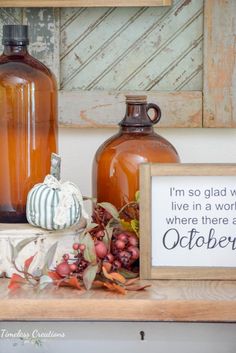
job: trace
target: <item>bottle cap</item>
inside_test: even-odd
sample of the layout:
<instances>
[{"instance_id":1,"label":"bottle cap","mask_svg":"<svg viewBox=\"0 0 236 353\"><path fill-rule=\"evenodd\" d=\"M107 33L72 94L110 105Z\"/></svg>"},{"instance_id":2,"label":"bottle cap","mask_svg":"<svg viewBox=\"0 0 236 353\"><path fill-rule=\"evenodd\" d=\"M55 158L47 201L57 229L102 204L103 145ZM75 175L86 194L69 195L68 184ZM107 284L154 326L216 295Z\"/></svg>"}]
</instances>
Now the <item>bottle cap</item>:
<instances>
[{"instance_id":1,"label":"bottle cap","mask_svg":"<svg viewBox=\"0 0 236 353\"><path fill-rule=\"evenodd\" d=\"M147 96L143 95L126 95L126 103L137 104L146 104L147 102Z\"/></svg>"},{"instance_id":2,"label":"bottle cap","mask_svg":"<svg viewBox=\"0 0 236 353\"><path fill-rule=\"evenodd\" d=\"M3 33L2 44L5 45L25 45L29 44L28 31L28 26L26 25L3 25Z\"/></svg>"}]
</instances>

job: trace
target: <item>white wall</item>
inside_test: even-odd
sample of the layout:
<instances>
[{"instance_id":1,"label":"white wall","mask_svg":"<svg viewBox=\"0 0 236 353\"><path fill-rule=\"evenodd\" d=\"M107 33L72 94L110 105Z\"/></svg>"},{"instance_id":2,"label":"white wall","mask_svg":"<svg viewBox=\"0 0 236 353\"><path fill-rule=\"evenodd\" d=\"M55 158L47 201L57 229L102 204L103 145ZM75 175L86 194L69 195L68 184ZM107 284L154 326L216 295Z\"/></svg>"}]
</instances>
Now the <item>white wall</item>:
<instances>
[{"instance_id":1,"label":"white wall","mask_svg":"<svg viewBox=\"0 0 236 353\"><path fill-rule=\"evenodd\" d=\"M206 163L236 163L236 129L161 129L156 131L170 141L177 149L181 158L182 162L190 162L195 163L199 162ZM59 148L62 159L62 176L64 180L70 180L75 182L80 188L83 194L87 196L91 196L91 169L93 157L97 148L108 138L117 131L114 129L64 129L60 129L59 140Z\"/></svg>"}]
</instances>

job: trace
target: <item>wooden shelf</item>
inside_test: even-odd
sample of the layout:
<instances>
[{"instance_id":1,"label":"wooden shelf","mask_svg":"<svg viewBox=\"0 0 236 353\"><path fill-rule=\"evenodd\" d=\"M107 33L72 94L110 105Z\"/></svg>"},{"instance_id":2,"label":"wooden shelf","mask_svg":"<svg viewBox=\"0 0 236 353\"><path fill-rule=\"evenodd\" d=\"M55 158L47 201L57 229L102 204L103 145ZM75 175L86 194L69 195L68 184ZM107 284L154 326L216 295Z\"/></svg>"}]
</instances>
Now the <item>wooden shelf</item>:
<instances>
[{"instance_id":1,"label":"wooden shelf","mask_svg":"<svg viewBox=\"0 0 236 353\"><path fill-rule=\"evenodd\" d=\"M36 294L32 289L23 288L13 293L7 290L8 280L0 279L0 321L33 320L41 321L52 320L75 320L100 321L104 320L113 321L164 321L187 322L236 322L236 282L230 281L151 281L152 286L144 291L136 292L130 292L124 296L102 290L80 291L67 288L51 288Z\"/></svg>"},{"instance_id":2,"label":"wooden shelf","mask_svg":"<svg viewBox=\"0 0 236 353\"><path fill-rule=\"evenodd\" d=\"M117 7L125 6L123 7L134 6L169 6L172 4L172 0L118 0L120 1L114 0L41 0L37 1L33 0L0 0L0 6L3 7L113 7Z\"/></svg>"}]
</instances>

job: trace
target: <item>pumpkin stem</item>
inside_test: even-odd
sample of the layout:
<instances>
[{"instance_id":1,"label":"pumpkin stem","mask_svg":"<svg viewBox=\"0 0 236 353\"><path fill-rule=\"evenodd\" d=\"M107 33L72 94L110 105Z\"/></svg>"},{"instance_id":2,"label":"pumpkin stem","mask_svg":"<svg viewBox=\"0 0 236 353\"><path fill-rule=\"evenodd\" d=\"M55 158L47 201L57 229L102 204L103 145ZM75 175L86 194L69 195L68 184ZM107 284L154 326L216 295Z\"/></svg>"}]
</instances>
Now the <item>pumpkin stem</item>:
<instances>
[{"instance_id":1,"label":"pumpkin stem","mask_svg":"<svg viewBox=\"0 0 236 353\"><path fill-rule=\"evenodd\" d=\"M56 178L58 180L60 180L61 170L61 157L58 155L54 153L52 153L51 156L51 165L50 174Z\"/></svg>"}]
</instances>

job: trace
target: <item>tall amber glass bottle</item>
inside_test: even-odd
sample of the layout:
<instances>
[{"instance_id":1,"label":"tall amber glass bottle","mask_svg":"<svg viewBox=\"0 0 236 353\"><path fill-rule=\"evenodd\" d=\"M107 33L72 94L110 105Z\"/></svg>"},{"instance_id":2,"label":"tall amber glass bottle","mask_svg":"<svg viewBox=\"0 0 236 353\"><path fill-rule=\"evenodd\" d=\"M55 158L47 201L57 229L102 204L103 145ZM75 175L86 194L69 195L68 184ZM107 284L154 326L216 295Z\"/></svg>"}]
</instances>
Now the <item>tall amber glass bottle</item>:
<instances>
[{"instance_id":1,"label":"tall amber glass bottle","mask_svg":"<svg viewBox=\"0 0 236 353\"><path fill-rule=\"evenodd\" d=\"M93 164L93 196L97 198L98 202L104 201L111 202L119 209L126 203L134 200L136 191L139 190L139 165L146 162L167 163L177 163L180 161L176 149L165 139L154 132L153 125L159 121L161 116L160 108L154 104L147 104L147 96L126 96L126 101L127 107L125 117L120 123L120 131L105 142L103 144L96 153ZM154 111L154 117L152 120L148 114L149 109Z\"/></svg>"},{"instance_id":2,"label":"tall amber glass bottle","mask_svg":"<svg viewBox=\"0 0 236 353\"><path fill-rule=\"evenodd\" d=\"M0 57L0 222L8 222L13 223L26 222L25 210L27 193L34 184L42 181L45 175L49 173L50 169L50 159L51 153L57 151L57 92L56 81L53 75L48 68L29 54L27 48L29 43L28 36L28 27L21 25L5 25L3 28L3 41L4 49L3 53Z\"/></svg>"}]
</instances>

